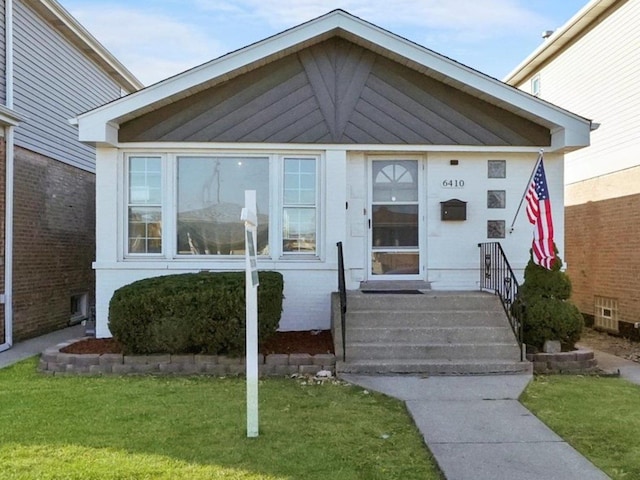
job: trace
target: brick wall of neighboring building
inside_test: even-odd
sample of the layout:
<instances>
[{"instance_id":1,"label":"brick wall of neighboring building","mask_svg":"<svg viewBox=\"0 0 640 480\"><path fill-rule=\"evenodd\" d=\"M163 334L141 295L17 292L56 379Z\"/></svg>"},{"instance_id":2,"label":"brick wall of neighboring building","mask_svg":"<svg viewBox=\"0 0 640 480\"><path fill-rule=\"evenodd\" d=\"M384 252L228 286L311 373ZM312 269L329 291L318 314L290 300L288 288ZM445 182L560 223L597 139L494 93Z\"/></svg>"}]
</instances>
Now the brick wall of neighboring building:
<instances>
[{"instance_id":1,"label":"brick wall of neighboring building","mask_svg":"<svg viewBox=\"0 0 640 480\"><path fill-rule=\"evenodd\" d=\"M566 206L565 214L565 243L567 270L573 285L572 300L584 314L594 315L595 296L608 297L618 300L618 320L628 322L640 322L640 193L625 196Z\"/></svg>"},{"instance_id":2,"label":"brick wall of neighboring building","mask_svg":"<svg viewBox=\"0 0 640 480\"><path fill-rule=\"evenodd\" d=\"M6 157L5 139L0 137L0 292L4 293L4 282L5 276L4 272L5 260L5 244L4 240L5 236L5 179ZM0 304L0 344L5 343L5 328L4 305Z\"/></svg>"},{"instance_id":3,"label":"brick wall of neighboring building","mask_svg":"<svg viewBox=\"0 0 640 480\"><path fill-rule=\"evenodd\" d=\"M91 264L95 256L95 175L21 148L16 148L15 155L14 254L14 311L13 334L16 341L66 326L70 319L70 306L71 296L85 292L89 293L89 304L93 303L95 282Z\"/></svg>"}]
</instances>

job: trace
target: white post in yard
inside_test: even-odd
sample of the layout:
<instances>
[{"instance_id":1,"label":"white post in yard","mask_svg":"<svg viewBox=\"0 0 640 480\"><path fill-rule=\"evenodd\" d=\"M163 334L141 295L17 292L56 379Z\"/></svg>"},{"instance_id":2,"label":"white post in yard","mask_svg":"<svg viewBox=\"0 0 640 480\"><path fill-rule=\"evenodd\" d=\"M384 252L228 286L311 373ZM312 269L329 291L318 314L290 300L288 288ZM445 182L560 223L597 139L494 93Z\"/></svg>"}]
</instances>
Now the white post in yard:
<instances>
[{"instance_id":1,"label":"white post in yard","mask_svg":"<svg viewBox=\"0 0 640 480\"><path fill-rule=\"evenodd\" d=\"M257 266L257 223L256 190L245 190L245 208L242 209L241 218L245 223L246 294L246 370L247 414L247 437L257 437L259 433L258 408L258 326L257 315L258 311L257 298L258 277Z\"/></svg>"}]
</instances>

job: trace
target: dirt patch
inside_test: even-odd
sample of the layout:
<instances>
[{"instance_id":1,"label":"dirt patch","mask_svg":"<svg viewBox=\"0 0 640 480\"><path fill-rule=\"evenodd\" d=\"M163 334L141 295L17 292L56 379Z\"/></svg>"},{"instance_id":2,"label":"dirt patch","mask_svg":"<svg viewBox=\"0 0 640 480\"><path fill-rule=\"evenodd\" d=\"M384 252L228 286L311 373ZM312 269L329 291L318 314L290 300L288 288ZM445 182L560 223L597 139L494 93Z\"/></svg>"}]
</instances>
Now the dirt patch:
<instances>
[{"instance_id":1,"label":"dirt patch","mask_svg":"<svg viewBox=\"0 0 640 480\"><path fill-rule=\"evenodd\" d=\"M278 332L261 348L261 353L266 354L277 354L307 353L311 355L331 353L334 353L332 336L330 330L314 330L310 331ZM61 352L75 354L94 354L123 353L122 347L113 339L100 339L90 338L75 343L62 349Z\"/></svg>"},{"instance_id":2,"label":"dirt patch","mask_svg":"<svg viewBox=\"0 0 640 480\"><path fill-rule=\"evenodd\" d=\"M627 339L589 328L585 328L578 343L581 346L597 350L636 362L640 363L640 343L631 341Z\"/></svg>"}]
</instances>

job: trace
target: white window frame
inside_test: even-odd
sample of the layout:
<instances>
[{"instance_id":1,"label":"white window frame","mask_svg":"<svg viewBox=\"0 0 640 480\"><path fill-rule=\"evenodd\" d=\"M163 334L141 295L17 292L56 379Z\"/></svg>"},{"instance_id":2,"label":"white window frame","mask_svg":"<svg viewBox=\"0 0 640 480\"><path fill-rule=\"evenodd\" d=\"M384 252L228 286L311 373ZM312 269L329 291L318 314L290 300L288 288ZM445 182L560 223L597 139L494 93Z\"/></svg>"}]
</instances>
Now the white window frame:
<instances>
[{"instance_id":1,"label":"white window frame","mask_svg":"<svg viewBox=\"0 0 640 480\"><path fill-rule=\"evenodd\" d=\"M209 261L236 261L239 259L245 259L244 254L223 255L203 254L181 254L177 253L178 205L178 159L190 157L197 158L210 157L231 159L240 157L245 158L267 159L268 163L269 177L269 190L268 194L269 200L269 255L258 255L258 258L269 259L273 257L273 248L272 241L274 233L273 226L274 219L273 216L274 209L273 204L273 183L272 178L274 174L273 164L275 163L274 155L270 153L250 152L241 151L233 152L203 151L194 152L190 151L174 152L169 155L169 162L172 166L171 187L167 194L170 198L172 207L171 216L171 229L170 236L172 240L170 253L170 257L175 260L186 261L192 260Z\"/></svg>"},{"instance_id":2,"label":"white window frame","mask_svg":"<svg viewBox=\"0 0 640 480\"><path fill-rule=\"evenodd\" d=\"M162 260L180 262L235 263L243 261L244 255L177 254L178 170L178 158L191 157L243 157L266 158L269 162L269 254L259 256L265 260L282 260L286 262L304 261L318 261L322 260L323 244L323 201L322 180L325 174L322 152L281 152L248 150L234 150L182 149L173 148L166 151L156 149L126 150L121 153L121 169L120 179L122 190L120 197L119 220L120 258L124 261L157 261ZM161 253L129 253L129 217L129 159L137 157L157 157L161 159L162 191L161 209L162 221L162 244ZM290 158L315 160L316 175L315 198L316 222L316 253L300 252L283 252L284 170L284 160Z\"/></svg>"},{"instance_id":3,"label":"white window frame","mask_svg":"<svg viewBox=\"0 0 640 480\"><path fill-rule=\"evenodd\" d=\"M137 152L124 154L124 166L122 178L124 187L123 190L124 197L123 206L123 211L120 217L123 222L123 248L124 258L141 259L158 259L166 257L167 247L167 194L168 189L167 184L167 164L166 155L158 152ZM130 186L130 158L156 158L160 159L161 178L161 201L159 205L161 214L161 251L158 253L138 253L129 251L129 228Z\"/></svg>"},{"instance_id":4,"label":"white window frame","mask_svg":"<svg viewBox=\"0 0 640 480\"><path fill-rule=\"evenodd\" d=\"M531 78L531 94L537 97L539 97L541 92L541 78L540 74L536 74L535 76Z\"/></svg>"},{"instance_id":5,"label":"white window frame","mask_svg":"<svg viewBox=\"0 0 640 480\"><path fill-rule=\"evenodd\" d=\"M322 240L320 228L321 222L320 196L321 160L321 155L298 154L292 153L293 154L279 155L278 194L279 192L277 216L279 226L277 235L280 258L285 259L320 259ZM284 251L283 246L284 234L284 210L286 205L284 199L285 160L290 159L315 160L315 197L314 201L315 217L315 253L306 252Z\"/></svg>"}]
</instances>

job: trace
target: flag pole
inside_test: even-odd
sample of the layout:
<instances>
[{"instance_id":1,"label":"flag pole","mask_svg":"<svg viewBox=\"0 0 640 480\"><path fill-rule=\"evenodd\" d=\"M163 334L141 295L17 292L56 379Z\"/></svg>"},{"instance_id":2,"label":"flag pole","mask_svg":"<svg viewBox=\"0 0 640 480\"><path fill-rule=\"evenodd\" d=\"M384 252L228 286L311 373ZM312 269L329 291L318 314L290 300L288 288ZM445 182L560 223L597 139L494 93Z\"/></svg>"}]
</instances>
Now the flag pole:
<instances>
[{"instance_id":1,"label":"flag pole","mask_svg":"<svg viewBox=\"0 0 640 480\"><path fill-rule=\"evenodd\" d=\"M528 181L525 187L525 189L515 214L511 225L509 229L509 233L513 233L515 223L520 210L527 193L530 185L540 162L543 157L544 150L540 148L538 157L535 163Z\"/></svg>"}]
</instances>

